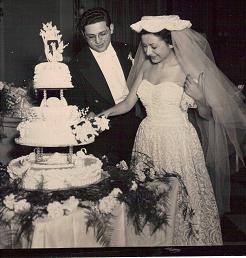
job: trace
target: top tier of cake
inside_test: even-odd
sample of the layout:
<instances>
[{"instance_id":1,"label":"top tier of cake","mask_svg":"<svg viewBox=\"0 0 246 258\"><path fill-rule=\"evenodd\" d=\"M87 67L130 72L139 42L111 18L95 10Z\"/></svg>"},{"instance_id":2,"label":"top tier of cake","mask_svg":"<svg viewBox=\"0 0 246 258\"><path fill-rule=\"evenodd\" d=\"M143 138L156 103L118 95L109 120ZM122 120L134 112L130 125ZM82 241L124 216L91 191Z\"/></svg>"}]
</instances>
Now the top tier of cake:
<instances>
[{"instance_id":1,"label":"top tier of cake","mask_svg":"<svg viewBox=\"0 0 246 258\"><path fill-rule=\"evenodd\" d=\"M34 88L39 89L60 89L73 88L73 86L71 82L71 77L70 72L66 64L58 62L45 62L39 64L35 66L34 79Z\"/></svg>"},{"instance_id":2,"label":"top tier of cake","mask_svg":"<svg viewBox=\"0 0 246 258\"><path fill-rule=\"evenodd\" d=\"M56 26L52 26L52 22L46 23L48 24L43 24L43 28L41 29L40 34L42 37L44 45L44 51L46 56L47 62L39 63L41 64L36 65L35 69L34 78L34 89L60 89L73 88L71 81L71 77L70 72L66 64L62 63L63 59L63 50L68 44L64 45L62 38L62 36Z\"/></svg>"}]
</instances>

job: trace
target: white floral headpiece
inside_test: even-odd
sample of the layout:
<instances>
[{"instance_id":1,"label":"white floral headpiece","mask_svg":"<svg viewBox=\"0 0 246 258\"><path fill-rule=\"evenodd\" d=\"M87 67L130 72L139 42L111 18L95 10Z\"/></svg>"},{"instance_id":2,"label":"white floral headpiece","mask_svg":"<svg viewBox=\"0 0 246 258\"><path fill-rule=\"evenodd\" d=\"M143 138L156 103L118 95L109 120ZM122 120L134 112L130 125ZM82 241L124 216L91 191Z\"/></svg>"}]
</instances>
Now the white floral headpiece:
<instances>
[{"instance_id":1,"label":"white floral headpiece","mask_svg":"<svg viewBox=\"0 0 246 258\"><path fill-rule=\"evenodd\" d=\"M164 29L166 29L170 31L178 30L182 30L186 28L190 28L192 25L190 21L188 20L182 20L176 15L165 15L163 16L143 16L140 21L139 21L135 23L130 26L131 28L132 29L138 33L142 31L143 30L153 33L159 32Z\"/></svg>"}]
</instances>

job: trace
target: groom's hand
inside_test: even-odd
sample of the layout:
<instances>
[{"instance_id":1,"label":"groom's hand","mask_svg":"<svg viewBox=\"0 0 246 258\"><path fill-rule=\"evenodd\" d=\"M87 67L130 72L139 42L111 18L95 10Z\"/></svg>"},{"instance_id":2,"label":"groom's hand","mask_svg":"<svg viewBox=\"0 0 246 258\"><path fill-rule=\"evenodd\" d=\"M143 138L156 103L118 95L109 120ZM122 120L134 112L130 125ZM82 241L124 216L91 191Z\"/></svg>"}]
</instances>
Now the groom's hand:
<instances>
[{"instance_id":1,"label":"groom's hand","mask_svg":"<svg viewBox=\"0 0 246 258\"><path fill-rule=\"evenodd\" d=\"M202 82L202 78L203 74L201 73L199 76L198 80L194 80L190 75L187 75L184 85L184 89L186 94L193 98L193 99L197 101L201 101L203 99L203 95L200 83Z\"/></svg>"}]
</instances>

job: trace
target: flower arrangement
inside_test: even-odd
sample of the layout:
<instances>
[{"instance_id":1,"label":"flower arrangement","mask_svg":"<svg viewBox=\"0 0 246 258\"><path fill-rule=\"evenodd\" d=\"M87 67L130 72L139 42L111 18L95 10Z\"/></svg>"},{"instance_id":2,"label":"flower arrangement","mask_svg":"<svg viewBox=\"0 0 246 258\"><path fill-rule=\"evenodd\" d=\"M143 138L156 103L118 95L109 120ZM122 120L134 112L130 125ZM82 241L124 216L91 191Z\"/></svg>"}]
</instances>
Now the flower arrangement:
<instances>
[{"instance_id":1,"label":"flower arrangement","mask_svg":"<svg viewBox=\"0 0 246 258\"><path fill-rule=\"evenodd\" d=\"M14 85L14 83L9 83L0 81L0 95L1 99L0 106L1 104L0 111L0 116L4 116L22 118L30 107L32 106L32 103L30 95L31 93L31 83L27 81L26 81L22 87Z\"/></svg>"},{"instance_id":2,"label":"flower arrangement","mask_svg":"<svg viewBox=\"0 0 246 258\"><path fill-rule=\"evenodd\" d=\"M78 123L71 126L73 134L74 134L76 139L79 144L85 142L92 142L94 141L96 136L97 136L102 132L109 129L109 119L108 119L104 116L91 118L87 118L87 115L89 111L89 110L88 106L86 109L83 109L79 112L81 112L81 118L79 122Z\"/></svg>"},{"instance_id":3,"label":"flower arrangement","mask_svg":"<svg viewBox=\"0 0 246 258\"><path fill-rule=\"evenodd\" d=\"M126 179L121 180L126 183L123 188L123 193L120 197L121 201L126 202L128 209L128 216L134 225L136 234L141 234L146 224L149 225L153 235L158 230L164 228L168 223L168 218L169 214L168 207L169 199L168 195L172 188L171 179L176 178L180 185L180 194L182 197L181 209L184 216L184 220L192 221L193 211L189 204L189 197L185 186L179 174L172 172L172 173L156 169L151 159L145 154L137 152L133 156L132 164L130 169L128 169L124 161L117 166ZM192 222L187 230L191 236L194 234Z\"/></svg>"},{"instance_id":4,"label":"flower arrangement","mask_svg":"<svg viewBox=\"0 0 246 258\"><path fill-rule=\"evenodd\" d=\"M33 223L38 219L49 217L54 219L63 216L69 215L79 207L84 209L86 213L86 226L87 230L92 227L97 241L103 246L109 246L113 229L112 222L115 207L120 203L124 202L126 204L128 217L134 226L136 234L141 234L143 229L147 223L152 229L152 234L168 225L168 211L167 207L168 199L168 195L171 189L170 178L177 178L180 184L180 193L182 197L182 206L184 219L191 221L193 212L189 204L189 200L187 192L181 178L175 173L168 173L164 171L159 171L155 169L150 159L145 155L139 153L134 160L133 165L129 168L124 160L115 166L109 166L106 161L106 158L102 160L104 163L103 169L110 175L100 182L85 188L81 188L58 191L30 191L20 188L20 179L13 179L9 176L6 166L0 166L0 223L6 226L11 225L11 221L16 221L19 226L18 230L14 235L14 240L17 244L23 234L29 240L31 235L33 227ZM191 222L188 229L192 235L193 230L193 226Z\"/></svg>"}]
</instances>

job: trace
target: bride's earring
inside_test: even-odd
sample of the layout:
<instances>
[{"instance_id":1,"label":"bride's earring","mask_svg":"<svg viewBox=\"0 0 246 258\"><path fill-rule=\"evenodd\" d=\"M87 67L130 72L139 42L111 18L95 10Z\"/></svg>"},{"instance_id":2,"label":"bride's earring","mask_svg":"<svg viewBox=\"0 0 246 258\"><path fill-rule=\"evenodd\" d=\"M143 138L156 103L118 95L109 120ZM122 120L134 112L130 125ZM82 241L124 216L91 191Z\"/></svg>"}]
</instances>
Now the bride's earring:
<instances>
[{"instance_id":1,"label":"bride's earring","mask_svg":"<svg viewBox=\"0 0 246 258\"><path fill-rule=\"evenodd\" d=\"M174 46L170 44L169 43L169 48L172 48L170 49L174 48Z\"/></svg>"}]
</instances>

